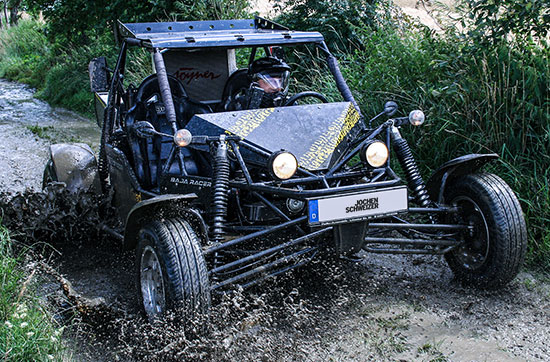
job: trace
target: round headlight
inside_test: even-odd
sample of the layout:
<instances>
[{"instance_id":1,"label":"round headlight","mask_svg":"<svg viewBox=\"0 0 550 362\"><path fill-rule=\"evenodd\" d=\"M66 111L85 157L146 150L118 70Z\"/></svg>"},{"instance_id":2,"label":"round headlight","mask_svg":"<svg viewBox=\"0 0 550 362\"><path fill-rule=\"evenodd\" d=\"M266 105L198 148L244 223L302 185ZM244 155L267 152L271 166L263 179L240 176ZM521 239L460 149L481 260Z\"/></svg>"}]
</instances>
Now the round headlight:
<instances>
[{"instance_id":1,"label":"round headlight","mask_svg":"<svg viewBox=\"0 0 550 362\"><path fill-rule=\"evenodd\" d=\"M174 142L177 146L181 147L185 147L189 145L191 143L192 139L192 135L190 131L186 129L178 129L174 135Z\"/></svg>"},{"instance_id":2,"label":"round headlight","mask_svg":"<svg viewBox=\"0 0 550 362\"><path fill-rule=\"evenodd\" d=\"M269 169L271 174L278 179L285 180L291 178L296 172L298 167L298 163L294 155L289 152L281 151L272 155L269 162Z\"/></svg>"},{"instance_id":3,"label":"round headlight","mask_svg":"<svg viewBox=\"0 0 550 362\"><path fill-rule=\"evenodd\" d=\"M409 123L414 126L419 126L423 124L425 119L425 117L424 113L420 110L414 110L410 112L409 117Z\"/></svg>"},{"instance_id":4,"label":"round headlight","mask_svg":"<svg viewBox=\"0 0 550 362\"><path fill-rule=\"evenodd\" d=\"M383 142L379 141L375 141L366 144L363 148L361 152L361 159L365 162L367 162L370 166L375 168L383 166L387 161L389 156L389 152L387 146Z\"/></svg>"}]
</instances>

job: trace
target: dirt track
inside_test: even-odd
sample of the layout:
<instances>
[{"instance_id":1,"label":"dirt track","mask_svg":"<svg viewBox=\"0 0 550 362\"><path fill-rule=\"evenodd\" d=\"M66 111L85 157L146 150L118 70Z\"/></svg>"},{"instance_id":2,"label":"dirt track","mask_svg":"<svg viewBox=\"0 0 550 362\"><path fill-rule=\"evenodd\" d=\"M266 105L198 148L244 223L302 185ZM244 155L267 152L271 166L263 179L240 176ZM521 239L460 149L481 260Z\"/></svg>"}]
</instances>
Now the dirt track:
<instances>
[{"instance_id":1,"label":"dirt track","mask_svg":"<svg viewBox=\"0 0 550 362\"><path fill-rule=\"evenodd\" d=\"M432 360L475 361L550 360L550 283L548 277L536 276L524 271L512 284L500 291L480 291L459 286L440 257L406 257L366 255L360 264L314 265L302 269L275 283L264 284L256 289L217 301L210 322L212 329L194 338L186 338L178 322L144 323L136 308L132 253L123 253L117 244L106 238L74 247L68 239L56 246L62 254L54 258L54 266L72 282L76 291L90 298L102 297L105 302L86 316L79 317L67 331L67 341L78 360L159 360L174 359L295 361L392 360ZM26 187L40 188L42 168L47 156L47 145L52 141L93 135L94 125L65 111L52 109L44 103L32 98L32 92L21 85L0 81L0 128L4 139L0 147L1 191L21 191ZM43 292L60 310L67 307L57 284L52 281L43 283ZM38 124L51 127L38 137L26 127Z\"/></svg>"}]
</instances>

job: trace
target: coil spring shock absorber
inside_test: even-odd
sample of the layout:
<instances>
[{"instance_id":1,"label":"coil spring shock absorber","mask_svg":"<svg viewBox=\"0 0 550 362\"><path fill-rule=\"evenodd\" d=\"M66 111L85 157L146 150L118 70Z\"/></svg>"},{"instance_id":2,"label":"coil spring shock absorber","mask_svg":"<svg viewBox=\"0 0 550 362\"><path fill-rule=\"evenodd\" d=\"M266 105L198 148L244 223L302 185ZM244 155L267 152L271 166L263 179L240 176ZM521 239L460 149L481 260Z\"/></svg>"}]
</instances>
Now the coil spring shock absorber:
<instances>
[{"instance_id":1,"label":"coil spring shock absorber","mask_svg":"<svg viewBox=\"0 0 550 362\"><path fill-rule=\"evenodd\" d=\"M222 242L225 233L223 227L226 221L228 201L229 184L230 166L227 151L227 145L225 141L225 136L222 135L219 141L212 151L214 160L213 171L212 206L213 226L211 233L211 240L215 242Z\"/></svg>"},{"instance_id":2,"label":"coil spring shock absorber","mask_svg":"<svg viewBox=\"0 0 550 362\"><path fill-rule=\"evenodd\" d=\"M417 165L407 141L402 137L397 127L392 126L391 130L392 142L394 150L401 165L405 173L408 185L417 203L424 207L429 207L432 203L428 194L426 187L418 169Z\"/></svg>"}]
</instances>

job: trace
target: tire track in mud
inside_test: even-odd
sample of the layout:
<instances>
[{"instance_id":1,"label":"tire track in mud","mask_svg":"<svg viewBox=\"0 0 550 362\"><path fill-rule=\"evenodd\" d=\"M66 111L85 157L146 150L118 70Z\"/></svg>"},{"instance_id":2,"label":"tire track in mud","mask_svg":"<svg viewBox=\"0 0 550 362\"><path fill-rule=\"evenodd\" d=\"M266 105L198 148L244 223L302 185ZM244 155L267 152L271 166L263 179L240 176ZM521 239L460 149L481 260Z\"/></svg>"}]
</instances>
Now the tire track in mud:
<instances>
[{"instance_id":1,"label":"tire track in mud","mask_svg":"<svg viewBox=\"0 0 550 362\"><path fill-rule=\"evenodd\" d=\"M267 282L253 289L215 298L211 316L199 318L184 329L175 313L150 324L138 312L134 279L134 254L122 251L121 246L98 231L97 225L113 216L106 204L91 194L71 195L55 184L44 192L38 192L49 139L38 138L26 128L33 123L32 114L53 114L46 104L32 99L32 92L21 85L0 81L0 129L6 141L0 148L0 165L6 165L2 172L0 190L6 193L0 203L4 218L19 243L33 244L35 259L46 262L56 279L47 279L40 288L43 295L58 312L56 317L68 326L64 335L77 360L213 360L309 361L434 360L550 360L550 284L526 272L501 291L481 291L463 287L456 283L444 262L440 258L366 255L361 263L356 264L322 261L293 272L275 281ZM5 89L19 96L19 102L9 106ZM73 287L70 294L59 287L60 276ZM24 110L9 110L29 103L29 114L25 116ZM97 301L78 313L72 312L90 302ZM60 121L52 117L46 124L56 126ZM34 189L15 195L29 186ZM57 138L70 138L66 132Z\"/></svg>"}]
</instances>

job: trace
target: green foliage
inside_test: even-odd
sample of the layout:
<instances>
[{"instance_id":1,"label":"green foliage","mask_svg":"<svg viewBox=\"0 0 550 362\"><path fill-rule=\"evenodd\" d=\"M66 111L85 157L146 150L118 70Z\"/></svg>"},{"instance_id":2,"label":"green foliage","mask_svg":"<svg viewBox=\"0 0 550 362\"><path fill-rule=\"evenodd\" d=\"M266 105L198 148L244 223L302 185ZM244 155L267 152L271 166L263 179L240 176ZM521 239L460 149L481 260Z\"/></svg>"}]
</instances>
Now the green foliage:
<instances>
[{"instance_id":1,"label":"green foliage","mask_svg":"<svg viewBox=\"0 0 550 362\"><path fill-rule=\"evenodd\" d=\"M550 154L550 46L545 42L503 42L472 52L471 41L463 42L457 29L438 35L426 29L399 24L392 27L355 27L355 33L358 49L341 56L340 61L343 73L366 117L379 113L387 100L397 100L403 115L416 108L424 109L428 122L417 130L410 127L403 130L426 177L446 160L468 153L497 153L502 157L490 170L502 176L519 195L529 224L531 259L533 263L542 263L550 269L550 233L547 228L550 218ZM312 66L308 56L308 64L302 67L298 62L298 73L302 76L302 84L297 85L297 89L321 89L333 100L342 99L327 73L304 70Z\"/></svg>"},{"instance_id":2,"label":"green foliage","mask_svg":"<svg viewBox=\"0 0 550 362\"><path fill-rule=\"evenodd\" d=\"M60 340L61 329L56 328L51 318L36 299L29 297L29 288L32 288L32 273L28 276L20 269L20 265L17 259L13 257L10 238L7 230L0 224L0 358L4 361L36 361L59 360L63 358L63 347Z\"/></svg>"},{"instance_id":3,"label":"green foliage","mask_svg":"<svg viewBox=\"0 0 550 362\"><path fill-rule=\"evenodd\" d=\"M381 0L300 0L296 1L292 0L277 0L275 6L281 13L277 20L280 23L292 29L317 31L323 34L328 45L333 50L337 50L345 52L354 49L357 45L358 47L356 25L359 24L366 27L371 27L375 25L378 16L377 11L377 6Z\"/></svg>"},{"instance_id":4,"label":"green foliage","mask_svg":"<svg viewBox=\"0 0 550 362\"><path fill-rule=\"evenodd\" d=\"M203 0L199 1L193 0L179 0L174 2L175 11L172 15L175 19L183 21L186 20L212 20L235 19L250 17L248 12L250 5L248 0Z\"/></svg>"},{"instance_id":5,"label":"green foliage","mask_svg":"<svg viewBox=\"0 0 550 362\"><path fill-rule=\"evenodd\" d=\"M34 14L42 13L47 21L49 39L55 42L60 48L64 48L67 44L78 45L89 45L95 43L107 34L117 34L117 21L126 22L151 22L165 19L184 20L227 19L247 16L248 0L201 0L197 1L191 0L101 0L97 1L79 0L26 0L27 6Z\"/></svg>"},{"instance_id":6,"label":"green foliage","mask_svg":"<svg viewBox=\"0 0 550 362\"><path fill-rule=\"evenodd\" d=\"M466 14L470 21L462 23L468 26L468 32L469 38L473 40L475 45L483 45L487 43L496 43L507 40L511 36L519 40L524 40L534 37L540 39L544 39L548 34L550 30L550 3L546 0L463 0L468 10Z\"/></svg>"},{"instance_id":7,"label":"green foliage","mask_svg":"<svg viewBox=\"0 0 550 362\"><path fill-rule=\"evenodd\" d=\"M77 0L26 0L27 6L34 14L42 13L47 21L49 40L55 40L60 46L64 46L68 43L73 44L82 44L89 45L107 33L112 34L118 19L124 22L153 21L169 16L174 10L174 1L168 0L136 0L132 1L124 0L101 0L97 1Z\"/></svg>"},{"instance_id":8,"label":"green foliage","mask_svg":"<svg viewBox=\"0 0 550 362\"><path fill-rule=\"evenodd\" d=\"M0 77L2 77L26 83L34 87L39 87L51 65L51 53L46 38L43 33L44 28L42 24L34 21L21 21L18 26L9 28L0 32Z\"/></svg>"}]
</instances>

